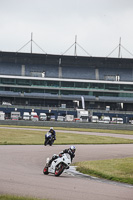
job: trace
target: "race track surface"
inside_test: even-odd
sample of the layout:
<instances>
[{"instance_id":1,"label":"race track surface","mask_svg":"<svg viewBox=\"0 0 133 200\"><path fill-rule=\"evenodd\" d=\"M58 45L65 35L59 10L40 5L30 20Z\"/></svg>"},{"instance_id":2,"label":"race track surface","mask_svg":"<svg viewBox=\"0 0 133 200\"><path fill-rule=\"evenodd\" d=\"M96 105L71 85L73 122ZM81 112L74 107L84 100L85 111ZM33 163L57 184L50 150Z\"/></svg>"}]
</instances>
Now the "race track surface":
<instances>
[{"instance_id":1,"label":"race track surface","mask_svg":"<svg viewBox=\"0 0 133 200\"><path fill-rule=\"evenodd\" d=\"M0 148L0 194L11 194L16 195L29 196L41 198L47 198L53 200L118 200L133 200L133 186L106 181L96 179L87 178L68 173L63 173L60 177L56 177L53 175L44 175L42 171L47 157L51 157L55 153L57 154L64 149L70 147L67 145L53 145L52 147L48 146L38 145L1 145ZM76 155L74 162L88 160L96 160L116 158L133 157L133 144L120 144L112 145L76 145L77 150Z\"/></svg>"}]
</instances>

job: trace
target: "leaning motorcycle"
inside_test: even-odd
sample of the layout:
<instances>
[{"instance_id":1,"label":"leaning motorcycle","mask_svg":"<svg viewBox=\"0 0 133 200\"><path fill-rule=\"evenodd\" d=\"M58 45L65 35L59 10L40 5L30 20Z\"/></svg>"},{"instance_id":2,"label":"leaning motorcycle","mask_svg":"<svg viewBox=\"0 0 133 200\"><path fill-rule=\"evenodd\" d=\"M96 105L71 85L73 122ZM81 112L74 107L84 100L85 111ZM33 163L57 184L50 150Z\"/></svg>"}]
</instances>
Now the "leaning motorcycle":
<instances>
[{"instance_id":1,"label":"leaning motorcycle","mask_svg":"<svg viewBox=\"0 0 133 200\"><path fill-rule=\"evenodd\" d=\"M47 175L50 173L54 174L56 176L60 176L63 172L65 169L69 169L69 167L71 163L71 158L69 154L67 153L65 153L58 156L57 154L57 158L53 160L50 166L49 165L49 158L47 158L46 165L43 170L43 172L46 176Z\"/></svg>"},{"instance_id":2,"label":"leaning motorcycle","mask_svg":"<svg viewBox=\"0 0 133 200\"><path fill-rule=\"evenodd\" d=\"M54 144L54 139L51 134L52 133L48 132L45 134L45 139L44 144L45 146L48 145L52 146L53 142Z\"/></svg>"}]
</instances>

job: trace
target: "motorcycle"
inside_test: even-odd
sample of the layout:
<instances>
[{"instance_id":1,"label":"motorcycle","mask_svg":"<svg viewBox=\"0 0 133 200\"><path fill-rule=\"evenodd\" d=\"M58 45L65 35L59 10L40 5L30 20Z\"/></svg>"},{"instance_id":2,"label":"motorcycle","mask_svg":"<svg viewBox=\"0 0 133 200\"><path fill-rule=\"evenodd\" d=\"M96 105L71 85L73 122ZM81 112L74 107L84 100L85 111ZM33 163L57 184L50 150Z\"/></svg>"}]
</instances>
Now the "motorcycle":
<instances>
[{"instance_id":1,"label":"motorcycle","mask_svg":"<svg viewBox=\"0 0 133 200\"><path fill-rule=\"evenodd\" d=\"M52 146L53 142L54 144L54 139L51 134L52 133L48 132L45 134L45 140L44 144L45 146L48 145Z\"/></svg>"},{"instance_id":2,"label":"motorcycle","mask_svg":"<svg viewBox=\"0 0 133 200\"><path fill-rule=\"evenodd\" d=\"M46 166L44 167L43 172L46 176L47 175L50 173L54 174L56 177L61 175L65 169L69 169L69 167L71 163L71 158L69 154L68 153L64 153L64 154L58 156L58 154L56 157L52 162L50 166L49 165L49 158L47 158L46 162Z\"/></svg>"}]
</instances>

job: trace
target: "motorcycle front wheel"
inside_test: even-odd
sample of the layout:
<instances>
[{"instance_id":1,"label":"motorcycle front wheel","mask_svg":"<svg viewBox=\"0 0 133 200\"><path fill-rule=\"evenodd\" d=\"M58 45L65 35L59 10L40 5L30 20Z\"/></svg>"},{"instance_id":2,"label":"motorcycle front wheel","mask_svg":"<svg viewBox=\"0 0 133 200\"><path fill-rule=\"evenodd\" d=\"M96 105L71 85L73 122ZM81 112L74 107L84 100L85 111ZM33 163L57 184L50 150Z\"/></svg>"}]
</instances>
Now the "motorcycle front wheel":
<instances>
[{"instance_id":1,"label":"motorcycle front wheel","mask_svg":"<svg viewBox=\"0 0 133 200\"><path fill-rule=\"evenodd\" d=\"M47 139L44 141L44 145L47 146L49 144L49 140Z\"/></svg>"},{"instance_id":2,"label":"motorcycle front wheel","mask_svg":"<svg viewBox=\"0 0 133 200\"><path fill-rule=\"evenodd\" d=\"M50 142L50 146L52 146L54 142L54 140L51 140Z\"/></svg>"},{"instance_id":3,"label":"motorcycle front wheel","mask_svg":"<svg viewBox=\"0 0 133 200\"><path fill-rule=\"evenodd\" d=\"M46 176L47 175L49 174L48 169L48 167L44 167L43 172Z\"/></svg>"},{"instance_id":4,"label":"motorcycle front wheel","mask_svg":"<svg viewBox=\"0 0 133 200\"><path fill-rule=\"evenodd\" d=\"M57 176L61 175L65 168L65 165L62 163L60 163L57 167L56 165L55 172L55 176Z\"/></svg>"}]
</instances>

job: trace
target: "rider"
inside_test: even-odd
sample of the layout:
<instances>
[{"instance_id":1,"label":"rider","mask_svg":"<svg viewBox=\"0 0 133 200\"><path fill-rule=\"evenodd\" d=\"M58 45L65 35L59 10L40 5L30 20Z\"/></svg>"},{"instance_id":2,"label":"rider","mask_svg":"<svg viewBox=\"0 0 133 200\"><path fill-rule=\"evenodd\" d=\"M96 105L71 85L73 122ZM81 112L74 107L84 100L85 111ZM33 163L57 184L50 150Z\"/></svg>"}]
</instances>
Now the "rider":
<instances>
[{"instance_id":1,"label":"rider","mask_svg":"<svg viewBox=\"0 0 133 200\"><path fill-rule=\"evenodd\" d=\"M75 146L70 146L70 148L68 149L63 150L59 155L60 156L65 153L68 153L69 154L71 158L71 163L74 157L75 157L75 153L76 149Z\"/></svg>"},{"instance_id":2,"label":"rider","mask_svg":"<svg viewBox=\"0 0 133 200\"><path fill-rule=\"evenodd\" d=\"M56 133L54 129L53 128L52 126L49 131L49 133L51 133L53 139L56 140Z\"/></svg>"},{"instance_id":3,"label":"rider","mask_svg":"<svg viewBox=\"0 0 133 200\"><path fill-rule=\"evenodd\" d=\"M48 166L50 167L51 164L53 160L55 160L57 158L62 156L62 154L67 153L69 154L71 158L71 163L74 157L75 157L75 153L76 149L75 146L70 146L70 148L66 149L59 153L59 156L55 154L53 156L51 160L49 160Z\"/></svg>"}]
</instances>

